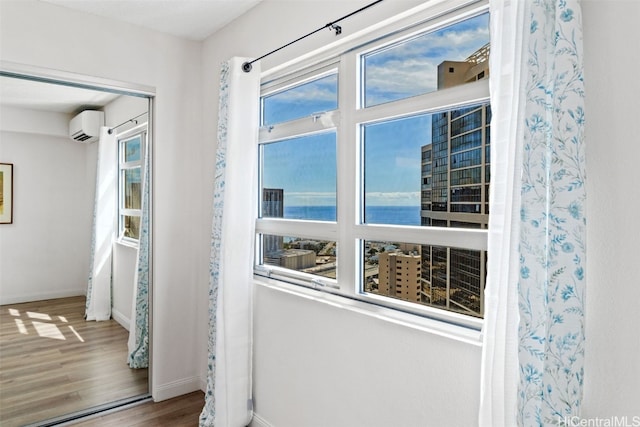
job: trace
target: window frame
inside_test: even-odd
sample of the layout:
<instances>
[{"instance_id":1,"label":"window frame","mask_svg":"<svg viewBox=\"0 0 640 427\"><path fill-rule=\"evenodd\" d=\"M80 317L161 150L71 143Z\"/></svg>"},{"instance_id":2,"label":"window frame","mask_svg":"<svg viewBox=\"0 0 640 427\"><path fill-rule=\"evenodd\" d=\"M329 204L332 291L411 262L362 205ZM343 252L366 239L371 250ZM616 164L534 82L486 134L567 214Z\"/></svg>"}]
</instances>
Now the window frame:
<instances>
[{"instance_id":1,"label":"window frame","mask_svg":"<svg viewBox=\"0 0 640 427\"><path fill-rule=\"evenodd\" d=\"M451 228L371 224L364 224L362 130L364 125L421 114L430 114L489 102L489 84L487 79L411 97L364 107L364 95L359 93L362 84L364 55L484 13L489 12L486 0L472 1L455 1L446 8L441 4L426 8L407 19L375 29L360 37L356 37L350 46L334 49L332 53L305 59L297 67L287 64L275 72L263 75L261 99L320 77L337 69L338 75L338 109L282 123L260 127L258 145L335 129L338 143L336 148L337 166L336 211L337 221L309 221L278 218L262 218L262 182L259 183L259 209L256 221L256 247L254 277L258 280L269 278L324 291L349 299L476 330L481 330L483 319L437 308L365 292L362 279L364 241L393 241L483 251L487 250L488 229ZM334 241L337 245L337 279L333 280L268 265L261 265L262 250L260 235L268 234Z\"/></svg>"},{"instance_id":2,"label":"window frame","mask_svg":"<svg viewBox=\"0 0 640 427\"><path fill-rule=\"evenodd\" d=\"M135 247L139 246L139 238L125 236L125 216L131 216L142 217L142 209L129 209L124 207L125 200L125 175L127 170L140 169L141 185L144 185L143 181L144 171L144 160L146 155L148 139L148 127L146 122L128 130L117 134L118 166L118 237L117 241L122 244ZM130 141L140 136L140 159L135 161L125 161L125 144ZM142 199L140 205L142 207Z\"/></svg>"}]
</instances>

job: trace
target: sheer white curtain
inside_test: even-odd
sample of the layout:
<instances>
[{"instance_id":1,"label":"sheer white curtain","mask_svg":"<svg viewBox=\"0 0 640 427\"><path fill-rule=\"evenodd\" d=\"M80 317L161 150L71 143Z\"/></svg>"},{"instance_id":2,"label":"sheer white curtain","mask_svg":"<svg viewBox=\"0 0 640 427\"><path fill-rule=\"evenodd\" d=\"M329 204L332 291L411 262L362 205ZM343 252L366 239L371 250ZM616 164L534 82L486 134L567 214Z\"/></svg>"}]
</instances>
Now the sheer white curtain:
<instances>
[{"instance_id":1,"label":"sheer white curtain","mask_svg":"<svg viewBox=\"0 0 640 427\"><path fill-rule=\"evenodd\" d=\"M207 386L204 407L200 417L200 426L237 427L248 425L253 415L252 402L252 307L253 260L255 236L255 218L257 211L257 139L258 135L260 66L256 63L250 73L245 73L241 68L246 58L233 58L221 65L218 141L213 201L214 205L210 266L209 351Z\"/></svg>"},{"instance_id":2,"label":"sheer white curtain","mask_svg":"<svg viewBox=\"0 0 640 427\"><path fill-rule=\"evenodd\" d=\"M487 283L485 290L485 317L483 331L483 355L481 377L481 397L480 426L487 427L514 426L515 422L516 399L518 375L517 354L517 330L518 324L517 285L519 270L518 238L519 232L521 157L523 132L521 113L524 100L524 90L521 86L523 72L524 3L505 0L497 0L490 3L490 29L491 33L490 76L492 120L491 127L491 180L488 246Z\"/></svg>"},{"instance_id":3,"label":"sheer white curtain","mask_svg":"<svg viewBox=\"0 0 640 427\"><path fill-rule=\"evenodd\" d=\"M109 320L111 316L111 293L112 253L113 243L116 231L117 211L117 174L118 168L116 136L108 134L108 127L102 127L98 143L98 154L94 211L91 251L91 262L87 288L86 309L85 316L86 320Z\"/></svg>"},{"instance_id":4,"label":"sheer white curtain","mask_svg":"<svg viewBox=\"0 0 640 427\"><path fill-rule=\"evenodd\" d=\"M491 0L491 98L492 112L491 212L489 228L488 261L479 423L482 427L561 425L580 413L584 357L585 225L584 95L580 4L575 0Z\"/></svg>"}]
</instances>

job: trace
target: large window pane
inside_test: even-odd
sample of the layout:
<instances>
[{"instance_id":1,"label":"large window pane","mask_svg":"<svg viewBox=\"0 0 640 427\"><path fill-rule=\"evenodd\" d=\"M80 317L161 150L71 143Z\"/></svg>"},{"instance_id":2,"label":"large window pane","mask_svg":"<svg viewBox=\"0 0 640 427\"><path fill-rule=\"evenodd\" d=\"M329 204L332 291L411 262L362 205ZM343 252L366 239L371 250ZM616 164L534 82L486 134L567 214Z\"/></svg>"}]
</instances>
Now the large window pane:
<instances>
[{"instance_id":1,"label":"large window pane","mask_svg":"<svg viewBox=\"0 0 640 427\"><path fill-rule=\"evenodd\" d=\"M132 216L124 215L123 218L123 233L124 237L135 239L139 239L140 223L140 216Z\"/></svg>"},{"instance_id":2,"label":"large window pane","mask_svg":"<svg viewBox=\"0 0 640 427\"><path fill-rule=\"evenodd\" d=\"M126 162L141 161L141 136L136 137L124 142L125 151L124 149L124 161Z\"/></svg>"},{"instance_id":3,"label":"large window pane","mask_svg":"<svg viewBox=\"0 0 640 427\"><path fill-rule=\"evenodd\" d=\"M132 169L126 169L124 172L124 188L123 209L141 209L141 171L139 167Z\"/></svg>"},{"instance_id":4,"label":"large window pane","mask_svg":"<svg viewBox=\"0 0 640 427\"><path fill-rule=\"evenodd\" d=\"M336 242L323 240L315 240L284 236L270 235L263 235L262 248L263 246L263 264L281 267L287 269L302 272L332 279L336 279Z\"/></svg>"},{"instance_id":5,"label":"large window pane","mask_svg":"<svg viewBox=\"0 0 640 427\"><path fill-rule=\"evenodd\" d=\"M453 213L476 214L464 216L465 222L486 228L488 217L488 194L486 187L490 180L488 169L489 126L485 118L489 113L488 103L431 114L426 114L371 124L363 125L364 191L364 223L380 224L450 226L452 220L459 221L461 217Z\"/></svg>"},{"instance_id":6,"label":"large window pane","mask_svg":"<svg viewBox=\"0 0 640 427\"><path fill-rule=\"evenodd\" d=\"M369 293L463 313L479 317L483 317L483 294L486 278L486 253L481 251L398 242L365 241L363 255L363 290Z\"/></svg>"},{"instance_id":7,"label":"large window pane","mask_svg":"<svg viewBox=\"0 0 640 427\"><path fill-rule=\"evenodd\" d=\"M314 114L329 111L336 109L338 105L337 96L337 74L332 74L315 80L263 98L263 125L270 125L304 117Z\"/></svg>"},{"instance_id":8,"label":"large window pane","mask_svg":"<svg viewBox=\"0 0 640 427\"><path fill-rule=\"evenodd\" d=\"M368 54L363 57L363 98L364 106L366 107L423 94L488 77L489 31L488 23L489 19L488 14L484 14Z\"/></svg>"},{"instance_id":9,"label":"large window pane","mask_svg":"<svg viewBox=\"0 0 640 427\"><path fill-rule=\"evenodd\" d=\"M263 145L262 168L263 196L262 217L280 217L288 219L296 219L330 221L336 221L336 142L335 133L325 133L316 135L301 137Z\"/></svg>"},{"instance_id":10,"label":"large window pane","mask_svg":"<svg viewBox=\"0 0 640 427\"><path fill-rule=\"evenodd\" d=\"M431 139L431 115L421 115L408 118L367 125L363 125L364 189L364 219L366 223L408 225L420 225L420 193L423 180L421 173L422 146Z\"/></svg>"}]
</instances>

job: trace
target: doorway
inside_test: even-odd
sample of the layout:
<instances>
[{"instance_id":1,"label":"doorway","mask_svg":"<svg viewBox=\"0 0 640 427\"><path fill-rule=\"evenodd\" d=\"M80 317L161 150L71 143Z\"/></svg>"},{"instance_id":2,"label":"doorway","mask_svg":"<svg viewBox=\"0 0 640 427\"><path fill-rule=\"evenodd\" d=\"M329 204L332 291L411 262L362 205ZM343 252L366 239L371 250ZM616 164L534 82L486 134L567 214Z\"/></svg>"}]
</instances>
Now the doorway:
<instances>
[{"instance_id":1,"label":"doorway","mask_svg":"<svg viewBox=\"0 0 640 427\"><path fill-rule=\"evenodd\" d=\"M138 247L135 241L114 236L112 259L112 315L110 321L88 322L83 319L90 259L97 156L96 143L83 144L70 139L68 122L83 110L104 111L104 126L125 132L146 122L145 132L148 136L149 177L153 177L153 115L154 89L137 85L3 63L0 72L0 106L2 110L0 132L0 162L13 164L13 223L0 225L0 277L3 339L0 343L0 354L11 354L4 349L16 348L12 363L2 363L0 402L0 412L6 414L19 401L25 405L27 418L20 418L19 425L42 422L44 418L66 419L149 397L150 379L145 369L130 369L127 363L127 340L133 315L135 296L133 292ZM43 381L55 381L57 375L59 382L49 389L50 396L43 395ZM153 234L150 228L147 258L152 263ZM43 373L55 372L54 367L70 368L47 379ZM18 337L30 340L29 351L25 345L15 346ZM52 411L38 412L29 408L41 408L49 404ZM148 321L151 322L150 296L146 302ZM5 385L18 384L9 397ZM134 380L131 386L122 386L123 377ZM89 391L94 384L103 392ZM154 217L151 201L148 217ZM8 339L9 328L16 336ZM149 295L153 289L149 274ZM46 359L56 354L62 359ZM11 425L9 421L2 419L2 425ZM121 378L117 381L116 368Z\"/></svg>"}]
</instances>

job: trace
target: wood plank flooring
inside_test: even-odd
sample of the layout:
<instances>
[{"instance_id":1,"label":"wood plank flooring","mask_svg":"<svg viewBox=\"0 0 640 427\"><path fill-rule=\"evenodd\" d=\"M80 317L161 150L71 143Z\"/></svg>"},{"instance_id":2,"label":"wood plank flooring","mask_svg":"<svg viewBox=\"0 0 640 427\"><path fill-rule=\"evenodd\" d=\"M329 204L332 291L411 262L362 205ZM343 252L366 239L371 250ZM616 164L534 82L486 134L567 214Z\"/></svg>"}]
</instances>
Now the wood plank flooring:
<instances>
[{"instance_id":1,"label":"wood plank flooring","mask_svg":"<svg viewBox=\"0 0 640 427\"><path fill-rule=\"evenodd\" d=\"M199 391L157 403L149 402L127 409L94 418L74 424L74 426L85 427L191 427L198 426L198 419L204 405L204 393Z\"/></svg>"},{"instance_id":2,"label":"wood plank flooring","mask_svg":"<svg viewBox=\"0 0 640 427\"><path fill-rule=\"evenodd\" d=\"M128 332L115 321L89 322L84 320L85 297L80 297L67 298L0 306L0 424L4 427L14 427L56 417L121 399L146 393L148 388L147 369L130 369L127 364L127 348Z\"/></svg>"}]
</instances>

